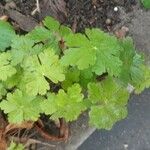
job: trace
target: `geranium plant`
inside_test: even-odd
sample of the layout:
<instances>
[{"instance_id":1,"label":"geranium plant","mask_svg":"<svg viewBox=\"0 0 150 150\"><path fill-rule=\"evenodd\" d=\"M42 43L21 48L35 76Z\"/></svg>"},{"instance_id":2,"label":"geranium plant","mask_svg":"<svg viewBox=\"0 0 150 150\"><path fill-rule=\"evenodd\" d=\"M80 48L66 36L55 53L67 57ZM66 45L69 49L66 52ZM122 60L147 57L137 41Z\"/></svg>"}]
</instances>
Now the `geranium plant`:
<instances>
[{"instance_id":1,"label":"geranium plant","mask_svg":"<svg viewBox=\"0 0 150 150\"><path fill-rule=\"evenodd\" d=\"M57 21L50 17L46 17L43 22L43 26L38 26L32 31L24 35L16 34L13 28L9 23L0 20L0 102L0 107L4 112L9 122L15 124L20 124L27 121L37 121L42 113L51 117L49 119L56 120L59 118L64 118L67 122L76 120L82 112L88 110L89 114L89 123L99 129L111 129L114 124L127 116L127 105L130 94L127 87L133 87L135 93L139 93L150 86L150 68L145 63L143 55L137 53L132 39L129 36L123 39L119 39L114 36L95 28L89 29L85 29L85 33L73 33L70 28L60 24Z\"/></svg>"}]
</instances>

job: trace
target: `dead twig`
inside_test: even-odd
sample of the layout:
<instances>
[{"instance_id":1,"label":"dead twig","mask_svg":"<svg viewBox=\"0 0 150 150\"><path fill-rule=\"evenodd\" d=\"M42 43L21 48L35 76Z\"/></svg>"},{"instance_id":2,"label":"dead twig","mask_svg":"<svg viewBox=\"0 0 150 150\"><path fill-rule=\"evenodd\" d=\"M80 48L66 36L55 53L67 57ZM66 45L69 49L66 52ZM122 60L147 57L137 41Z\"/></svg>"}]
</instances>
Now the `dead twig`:
<instances>
[{"instance_id":1,"label":"dead twig","mask_svg":"<svg viewBox=\"0 0 150 150\"><path fill-rule=\"evenodd\" d=\"M38 140L29 138L27 137L28 138L24 138L20 137L22 138L14 137L13 136L8 138L10 139L8 140L13 141L17 143L21 143L26 144L23 146L28 147L33 144L39 144L50 147L54 147L56 146L51 144L45 143L43 142Z\"/></svg>"},{"instance_id":2,"label":"dead twig","mask_svg":"<svg viewBox=\"0 0 150 150\"><path fill-rule=\"evenodd\" d=\"M13 130L20 129L18 130L23 129L31 129L33 126L33 122L28 121L30 122L25 122L21 124L8 124L5 129L5 135L9 132Z\"/></svg>"},{"instance_id":3,"label":"dead twig","mask_svg":"<svg viewBox=\"0 0 150 150\"><path fill-rule=\"evenodd\" d=\"M72 30L75 34L77 27L77 18L75 16L74 19L72 27Z\"/></svg>"},{"instance_id":4,"label":"dead twig","mask_svg":"<svg viewBox=\"0 0 150 150\"><path fill-rule=\"evenodd\" d=\"M41 12L39 2L39 0L36 0L36 7L31 13L31 15L35 15L37 11L38 12L40 13Z\"/></svg>"}]
</instances>

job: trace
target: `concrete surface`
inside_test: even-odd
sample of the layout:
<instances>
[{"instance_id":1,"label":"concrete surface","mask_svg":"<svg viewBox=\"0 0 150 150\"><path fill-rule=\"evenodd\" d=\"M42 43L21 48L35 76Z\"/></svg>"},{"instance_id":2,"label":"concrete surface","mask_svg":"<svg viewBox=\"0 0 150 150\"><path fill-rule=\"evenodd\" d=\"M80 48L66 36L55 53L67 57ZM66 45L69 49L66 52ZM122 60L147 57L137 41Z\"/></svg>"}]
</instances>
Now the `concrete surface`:
<instances>
[{"instance_id":1,"label":"concrete surface","mask_svg":"<svg viewBox=\"0 0 150 150\"><path fill-rule=\"evenodd\" d=\"M132 19L131 23L127 24L127 25L129 28L130 36L132 36L135 42L135 44L138 50L141 52L141 51L145 53L146 55L146 59L149 64L150 62L150 10L148 11L147 11L143 9L136 8L134 11L134 15Z\"/></svg>"}]
</instances>

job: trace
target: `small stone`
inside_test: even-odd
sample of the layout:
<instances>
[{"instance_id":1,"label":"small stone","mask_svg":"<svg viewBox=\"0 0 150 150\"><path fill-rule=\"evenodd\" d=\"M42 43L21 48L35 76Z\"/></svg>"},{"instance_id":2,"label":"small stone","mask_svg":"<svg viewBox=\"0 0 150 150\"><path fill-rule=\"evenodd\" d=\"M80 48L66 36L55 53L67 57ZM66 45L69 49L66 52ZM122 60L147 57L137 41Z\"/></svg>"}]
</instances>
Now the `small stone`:
<instances>
[{"instance_id":1,"label":"small stone","mask_svg":"<svg viewBox=\"0 0 150 150\"><path fill-rule=\"evenodd\" d=\"M114 7L114 11L117 12L119 10L118 7Z\"/></svg>"},{"instance_id":2,"label":"small stone","mask_svg":"<svg viewBox=\"0 0 150 150\"><path fill-rule=\"evenodd\" d=\"M129 28L124 26L120 29L125 32L129 32Z\"/></svg>"},{"instance_id":3,"label":"small stone","mask_svg":"<svg viewBox=\"0 0 150 150\"><path fill-rule=\"evenodd\" d=\"M93 8L96 9L96 6L94 4Z\"/></svg>"},{"instance_id":4,"label":"small stone","mask_svg":"<svg viewBox=\"0 0 150 150\"><path fill-rule=\"evenodd\" d=\"M111 24L111 19L107 18L106 20L106 24L109 25Z\"/></svg>"},{"instance_id":5,"label":"small stone","mask_svg":"<svg viewBox=\"0 0 150 150\"><path fill-rule=\"evenodd\" d=\"M127 149L128 149L128 144L124 144L124 148Z\"/></svg>"}]
</instances>

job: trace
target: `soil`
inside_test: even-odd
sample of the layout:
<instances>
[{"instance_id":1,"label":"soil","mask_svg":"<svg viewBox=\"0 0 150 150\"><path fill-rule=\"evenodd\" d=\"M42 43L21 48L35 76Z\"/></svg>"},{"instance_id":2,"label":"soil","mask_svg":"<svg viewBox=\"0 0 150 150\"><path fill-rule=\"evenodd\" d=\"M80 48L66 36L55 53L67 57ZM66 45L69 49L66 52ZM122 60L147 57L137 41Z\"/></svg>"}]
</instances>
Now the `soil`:
<instances>
[{"instance_id":1,"label":"soil","mask_svg":"<svg viewBox=\"0 0 150 150\"><path fill-rule=\"evenodd\" d=\"M70 0L66 0L68 12L68 16L67 23L71 25L73 24L76 19L77 25L77 31L80 31L88 27L99 27L103 29L109 30L112 26L119 23L120 21L119 14L120 12L119 7L122 6L127 11L132 11L132 7L135 3L135 1L133 0L92 0L94 1L88 0L82 0L78 1L76 0L74 1ZM118 8L118 11L114 11L115 7Z\"/></svg>"},{"instance_id":2,"label":"soil","mask_svg":"<svg viewBox=\"0 0 150 150\"><path fill-rule=\"evenodd\" d=\"M127 13L133 10L133 6L136 4L135 0L56 0L58 1L50 0L41 0L40 3L40 12L37 12L33 14L35 15L31 15L36 8L36 1L34 0L14 0L10 2L10 6L9 8L14 8L12 9L16 10L22 14L22 15L29 16L33 19L34 18L36 22L42 21L43 18L48 15L52 16L57 19L62 23L69 25L73 30L77 32L82 31L86 28L89 27L99 27L103 29L108 31L112 30L113 26L121 22L121 17L120 19L119 14L120 14L122 7L126 13ZM8 5L4 0L0 3L4 5ZM10 16L12 20L14 20L17 22L16 18ZM113 10L115 9L119 9L117 11ZM18 17L18 20L22 18Z\"/></svg>"}]
</instances>

